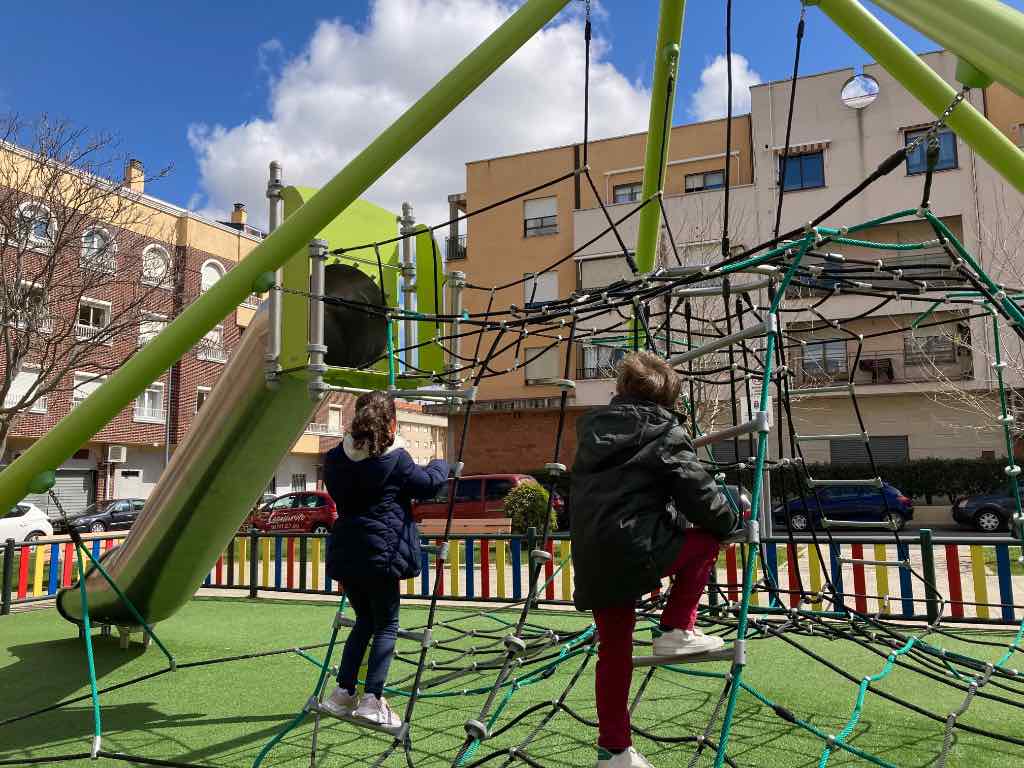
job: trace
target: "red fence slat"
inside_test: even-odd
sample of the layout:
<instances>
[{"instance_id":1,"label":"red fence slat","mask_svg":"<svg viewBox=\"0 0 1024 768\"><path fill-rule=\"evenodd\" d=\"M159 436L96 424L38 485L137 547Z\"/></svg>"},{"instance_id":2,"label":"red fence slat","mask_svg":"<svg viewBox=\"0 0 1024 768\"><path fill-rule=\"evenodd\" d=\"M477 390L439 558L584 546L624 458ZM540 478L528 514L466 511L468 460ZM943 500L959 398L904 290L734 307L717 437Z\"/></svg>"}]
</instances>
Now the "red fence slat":
<instances>
[{"instance_id":1,"label":"red fence slat","mask_svg":"<svg viewBox=\"0 0 1024 768\"><path fill-rule=\"evenodd\" d=\"M945 547L950 606L952 616L959 618L964 616L963 596L959 558L957 544L946 544Z\"/></svg>"},{"instance_id":2,"label":"red fence slat","mask_svg":"<svg viewBox=\"0 0 1024 768\"><path fill-rule=\"evenodd\" d=\"M29 559L30 548L27 546L21 546L20 551L19 574L17 588L17 599L23 599L27 596L29 565Z\"/></svg>"},{"instance_id":3,"label":"red fence slat","mask_svg":"<svg viewBox=\"0 0 1024 768\"><path fill-rule=\"evenodd\" d=\"M862 613L867 613L866 583L864 563L856 561L853 565L855 597L856 610ZM864 554L863 545L855 543L851 548L853 560L864 560Z\"/></svg>"},{"instance_id":4,"label":"red fence slat","mask_svg":"<svg viewBox=\"0 0 1024 768\"><path fill-rule=\"evenodd\" d=\"M738 581L736 546L727 546L726 551L727 579L727 585L729 600L734 602L739 599L739 595L737 587Z\"/></svg>"},{"instance_id":5,"label":"red fence slat","mask_svg":"<svg viewBox=\"0 0 1024 768\"><path fill-rule=\"evenodd\" d=\"M788 588L790 591L788 596L790 608L796 608L799 606L800 597L799 590L800 580L798 574L797 552L794 544L788 542L787 547L787 564Z\"/></svg>"},{"instance_id":6,"label":"red fence slat","mask_svg":"<svg viewBox=\"0 0 1024 768\"><path fill-rule=\"evenodd\" d=\"M545 551L551 556L545 562L544 571L546 583L545 594L546 599L551 600L555 599L554 580L553 581L554 566L553 541L549 539L545 546Z\"/></svg>"},{"instance_id":7,"label":"red fence slat","mask_svg":"<svg viewBox=\"0 0 1024 768\"><path fill-rule=\"evenodd\" d=\"M486 598L490 598L490 574L489 555L490 543L488 539L482 538L480 541L480 553L481 583L482 597Z\"/></svg>"}]
</instances>

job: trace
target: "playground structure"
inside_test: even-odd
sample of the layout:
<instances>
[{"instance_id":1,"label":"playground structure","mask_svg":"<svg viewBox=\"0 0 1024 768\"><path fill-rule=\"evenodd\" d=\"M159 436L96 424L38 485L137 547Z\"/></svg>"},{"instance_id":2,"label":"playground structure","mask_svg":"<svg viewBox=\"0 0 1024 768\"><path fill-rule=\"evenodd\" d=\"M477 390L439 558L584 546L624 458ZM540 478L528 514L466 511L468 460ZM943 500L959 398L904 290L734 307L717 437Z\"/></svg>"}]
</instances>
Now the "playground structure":
<instances>
[{"instance_id":1,"label":"playground structure","mask_svg":"<svg viewBox=\"0 0 1024 768\"><path fill-rule=\"evenodd\" d=\"M741 692L776 706L743 681L748 638L812 631L887 648L879 674L860 683L853 715L839 734L824 734L788 711L780 717L822 738L822 767L837 750L885 765L849 743L872 684L909 659L931 671L939 658L947 668L935 681L965 690L963 706L948 716L944 764L958 720L984 686L998 687L1011 707L1024 700L1010 660L1024 636L1024 624L997 664L946 653L926 636L939 636L944 609L916 635L847 605L833 582L805 587L798 574L796 607L766 575L758 524L769 463L791 471L796 494L808 499L832 481L805 476L800 444L829 436L794 433L788 398L811 390L792 390L785 360L795 341L786 335L784 298L790 285L879 296L878 311L895 298L922 303L917 328L940 306L981 311L992 318L996 370L1008 456L1007 477L1018 503L1013 529L1020 538L1022 518L999 339L1006 328L1022 336L1021 287L997 284L928 207L929 171L921 203L870 222L830 227L845 203L900 165L915 146L902 148L816 220L739 254L730 255L726 230L721 262L699 269L655 263L664 213L661 196L685 2L662 0L642 199L633 211L640 223L635 255L622 246L634 276L597 295L572 295L534 311L495 307L477 316L462 312L458 294L468 287L459 273L444 274L430 228L417 233L416 310L398 307L398 239L374 236L365 244L344 240L337 215L566 4L557 0L531 0L320 191L311 197L271 177L271 236L0 476L0 508L52 485L52 470L252 291L272 291L222 381L194 430L178 450L139 523L124 545L57 599L62 616L84 624L88 646L90 621L141 626L148 633L194 594L289 446L305 426L322 391L388 389L410 398L462 404L464 446L477 387L484 378L505 373L488 365L502 345L517 345L527 333L549 340L551 347L590 338L621 348L652 348L665 355L691 382L689 405L693 410L694 361L715 354L722 365L699 372L744 405L747 418L713 434L692 436L700 449L724 441L748 443L746 458L726 467L708 458L715 471L750 473L754 510L743 537L743 585L739 597L708 616L734 638L727 653L698 661L728 661L721 692L702 735L675 741L695 744L690 766L711 749L716 767L727 763L731 722ZM529 579L518 620L491 639L486 669L494 675L478 715L465 723L466 739L453 765L481 765L497 753L469 763L494 732L510 693L568 659L580 659L564 694L580 680L595 645L592 626L560 636L529 620L550 555L546 528L529 556ZM937 115L927 140L944 124L952 128L1015 187L1024 192L1024 154L853 0L821 0L817 5ZM905 252L940 244L959 285L935 285L929 266L894 268L832 251L887 247L855 237L860 230L914 216L928 223L936 240L899 246ZM925 33L963 26L990 38L1024 41L1022 18L994 2L977 0L940 11L919 9ZM399 683L408 693L404 724L376 764L410 745L416 726L414 709L427 682L438 598L435 588L425 624L405 636L417 645L415 672ZM994 58L983 56L970 36L956 35L946 44L964 58L960 74L964 87L983 87L994 78L1021 93L1019 45ZM259 765L290 729L310 716L317 719L336 640L347 622L342 601L310 700L256 760ZM561 386L561 417L549 469L557 474L570 378L567 359ZM722 316L694 318L688 299L721 295ZM781 458L768 460L769 400L774 386ZM419 324L415 367L398 341L399 322ZM613 308L631 314L627 333L609 337L622 329L589 326ZM750 616L751 596L764 591L778 623ZM872 458L853 383L828 387L835 396L848 396ZM908 574L935 589L909 561L862 561ZM442 569L449 555L451 507L445 537L431 553ZM505 760L530 763L528 736ZM683 660L647 658L636 662L653 670ZM653 595L639 606L645 618L652 616L661 598ZM97 728L92 755L100 756L98 693L93 687ZM448 656L446 680L467 674ZM855 483L876 486L882 482L877 469ZM848 523L825 520L825 539ZM564 697L544 715L544 724L561 713ZM769 303L759 306L752 296L767 286ZM570 173L593 183L584 164ZM726 323L724 332L708 332L712 319ZM755 275L753 283L731 283L741 275ZM695 287L710 279L720 282L716 288ZM447 279L449 310L440 298ZM623 223L608 218L607 234ZM509 285L486 287L493 297ZM819 533L811 533L821 563Z\"/></svg>"}]
</instances>

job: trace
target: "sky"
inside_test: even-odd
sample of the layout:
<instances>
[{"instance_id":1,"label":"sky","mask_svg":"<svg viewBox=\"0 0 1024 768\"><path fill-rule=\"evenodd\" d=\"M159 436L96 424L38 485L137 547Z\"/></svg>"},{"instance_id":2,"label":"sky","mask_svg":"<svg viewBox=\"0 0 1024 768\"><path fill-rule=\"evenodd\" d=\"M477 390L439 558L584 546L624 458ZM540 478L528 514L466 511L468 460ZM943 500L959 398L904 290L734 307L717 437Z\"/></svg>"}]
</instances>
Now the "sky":
<instances>
[{"instance_id":1,"label":"sky","mask_svg":"<svg viewBox=\"0 0 1024 768\"><path fill-rule=\"evenodd\" d=\"M174 3L53 0L43 25L32 3L16 3L5 9L0 35L6 65L0 71L0 112L31 120L44 114L67 119L89 131L115 134L120 151L142 160L150 171L170 165L173 171L146 190L158 197L210 216L225 217L235 201L246 202L257 226L266 220L264 191L269 160L283 162L285 183L319 187L519 5L511 0L299 0L288 3L178 0ZM582 133L583 1L570 0L569 7L363 196L394 211L404 199L413 203L419 222L447 219L447 194L465 190L464 162L580 140ZM657 0L595 0L591 68L591 131L594 138L645 130L658 12ZM734 110L741 113L749 108L748 85L790 77L800 4L797 0L733 0ZM687 7L674 117L676 123L719 117L725 113L725 0L690 0ZM816 8L808 8L800 73L864 66L870 59ZM869 7L915 52L940 47L868 3ZM1024 0L1008 3L1024 10Z\"/></svg>"}]
</instances>

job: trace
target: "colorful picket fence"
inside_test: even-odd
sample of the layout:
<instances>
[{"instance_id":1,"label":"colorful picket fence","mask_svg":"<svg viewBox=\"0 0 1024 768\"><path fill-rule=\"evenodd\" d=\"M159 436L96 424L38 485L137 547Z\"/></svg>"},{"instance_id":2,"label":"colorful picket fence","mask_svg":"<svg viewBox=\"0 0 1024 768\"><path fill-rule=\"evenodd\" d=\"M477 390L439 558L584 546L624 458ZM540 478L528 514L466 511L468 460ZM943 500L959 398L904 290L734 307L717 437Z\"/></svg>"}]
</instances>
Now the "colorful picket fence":
<instances>
[{"instance_id":1,"label":"colorful picket fence","mask_svg":"<svg viewBox=\"0 0 1024 768\"><path fill-rule=\"evenodd\" d=\"M829 581L854 609L896 618L933 618L941 614L950 620L1013 624L1024 618L1024 605L1016 602L1024 592L1024 569L1018 561L1018 550L1009 539L977 537L932 541L928 534L905 536L901 546L877 537L814 547L809 541L792 544L778 538L764 541L764 559L754 568L760 585L751 598L754 605L766 610L781 606L798 607L801 594L810 594L815 610L826 604L819 598ZM537 547L536 536L495 535L487 536L460 535L451 537L447 562L442 566L435 555L424 550L420 576L403 582L404 598L427 598L436 587L445 601L512 602L526 599L529 587L529 552ZM341 587L325 574L326 538L317 536L248 534L236 537L215 564L203 587L244 590L254 597L263 592L338 594ZM73 582L75 549L69 540L50 540L42 542L8 543L0 549L3 558L0 612L8 612L15 603L47 599ZM543 564L540 602L569 605L572 595L571 543L564 537L554 537L545 547L552 557ZM708 598L711 603L739 600L744 551L733 545L720 557ZM95 538L87 542L97 558L119 542L124 534ZM440 540L423 540L427 544L441 544Z\"/></svg>"}]
</instances>

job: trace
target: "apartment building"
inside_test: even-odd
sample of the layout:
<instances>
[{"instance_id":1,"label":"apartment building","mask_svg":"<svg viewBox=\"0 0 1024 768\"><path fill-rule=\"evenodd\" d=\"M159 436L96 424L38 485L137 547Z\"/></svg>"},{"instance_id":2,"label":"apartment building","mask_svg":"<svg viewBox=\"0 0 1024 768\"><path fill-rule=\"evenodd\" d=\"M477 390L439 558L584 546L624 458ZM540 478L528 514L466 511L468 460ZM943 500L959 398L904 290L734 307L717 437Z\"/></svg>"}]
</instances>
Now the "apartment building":
<instances>
[{"instance_id":1,"label":"apartment building","mask_svg":"<svg viewBox=\"0 0 1024 768\"><path fill-rule=\"evenodd\" d=\"M247 224L245 205L237 204L229 222L212 221L146 194L142 163L130 162L121 194L141 213L124 218L129 222L119 229L102 221L82 232L79 254L77 241L53 260L72 271L48 292L40 290L34 332L67 334L66 354L80 350L89 338L102 339L54 391L18 417L0 464L12 460L101 384L106 375L158 334L191 301L214 284L260 242L262 234ZM165 465L165 445L172 451L187 433L257 309L260 298L253 296L144 392L58 470L57 490L69 511L76 512L96 500L119 497L146 497L157 481ZM281 464L270 490L285 491L317 487L321 453L336 443L351 417L351 396L333 394L321 405L310 426ZM26 249L27 258L47 258L47 233L56 229L56 213L26 194L22 207L29 237L38 236L38 249ZM5 399L10 407L39 375L39 366L48 364L29 355ZM11 162L32 162L31 153L9 144L0 149ZM78 293L55 290L63 284L80 286ZM14 257L3 259L5 271L15 269ZM47 498L33 496L30 500L47 507ZM27 332L20 323L11 333Z\"/></svg>"},{"instance_id":2,"label":"apartment building","mask_svg":"<svg viewBox=\"0 0 1024 768\"><path fill-rule=\"evenodd\" d=\"M787 331L799 337L789 362L797 389L847 379L852 369L875 455L888 462L929 456L982 457L999 454L1000 437L990 364L991 332L983 320L939 309L920 330L872 336L881 331L909 327L922 310L917 302L892 301L879 318L852 321L879 300L850 295L833 296L821 310L852 333L839 332L808 310L830 285L796 285L785 298ZM751 114L734 118L731 157L730 244L737 251L772 237L781 178L785 187L781 231L807 223L873 171L880 162L932 123L933 116L879 66L869 65L859 74L851 67L799 78L787 169L782 170L790 82L760 84L751 89ZM581 289L599 288L628 273L617 238L600 232L637 205L646 136L639 134L591 143L590 166L597 197L586 180L570 179L524 200L469 219L467 233L452 231L446 251L450 269L464 269L471 284L485 287L527 277L525 284L497 293L496 305L540 302ZM618 350L583 345L530 357L531 343L495 362L511 373L484 382L466 448L467 471L530 471L552 460L559 392L536 381L561 375L568 352L570 377L576 379L560 461L572 462L575 417L588 407L608 401L614 388L610 375ZM1013 225L1023 210L1020 196L950 131L939 134L940 156L932 187L931 207L990 271L1016 284L1022 271L1013 258L1020 237ZM686 265L703 265L719 257L722 221L725 121L676 126L672 132L664 199L668 224L659 258L665 265L674 249ZM575 168L581 147L569 146L467 163L466 191L448 198L455 209L474 210ZM845 207L829 224L849 225L920 204L925 157L920 152ZM798 431L823 434L859 432L848 396L796 397L793 409ZM967 97L1015 142L1021 142L1024 100L997 85ZM900 243L933 238L924 221L913 220L861 233L865 239ZM862 441L832 440L807 447L809 460L855 461L865 456ZM848 255L899 265L901 259L945 265L940 249L911 255L861 249ZM955 56L941 51L922 56L945 80L954 83ZM488 291L465 291L464 304L473 312L486 308ZM617 227L628 249L636 242L636 216ZM552 273L528 278L573 251L578 253ZM719 451L728 460L728 445Z\"/></svg>"}]
</instances>

